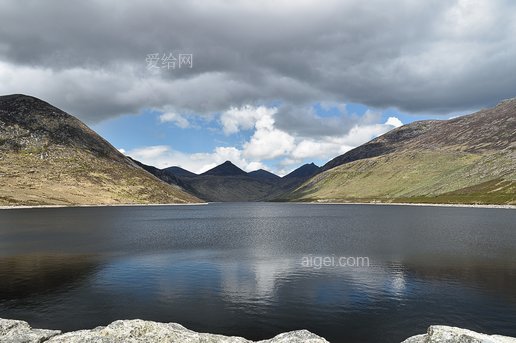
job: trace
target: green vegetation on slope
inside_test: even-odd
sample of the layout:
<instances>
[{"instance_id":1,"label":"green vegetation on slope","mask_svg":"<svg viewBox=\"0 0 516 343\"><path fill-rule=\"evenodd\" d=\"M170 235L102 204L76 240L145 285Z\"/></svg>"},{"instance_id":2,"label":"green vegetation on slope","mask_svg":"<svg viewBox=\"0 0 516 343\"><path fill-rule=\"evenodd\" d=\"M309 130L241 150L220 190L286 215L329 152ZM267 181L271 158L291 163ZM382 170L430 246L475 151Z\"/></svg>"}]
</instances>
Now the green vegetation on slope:
<instances>
[{"instance_id":1,"label":"green vegetation on slope","mask_svg":"<svg viewBox=\"0 0 516 343\"><path fill-rule=\"evenodd\" d=\"M486 155L447 151L429 151L415 152L405 151L356 161L330 169L314 177L289 195L289 200L303 201L368 202L372 201L393 202L467 203L510 204L515 203L514 183L516 179L515 167L508 152L491 155Z\"/></svg>"},{"instance_id":2,"label":"green vegetation on slope","mask_svg":"<svg viewBox=\"0 0 516 343\"><path fill-rule=\"evenodd\" d=\"M473 114L443 121L433 120L415 122L393 130L342 155L335 158L322 167L323 172L315 176L284 197L287 200L298 201L349 202L372 202L472 203L487 204L515 204L516 160L516 98L501 102L494 108L482 110Z\"/></svg>"}]
</instances>

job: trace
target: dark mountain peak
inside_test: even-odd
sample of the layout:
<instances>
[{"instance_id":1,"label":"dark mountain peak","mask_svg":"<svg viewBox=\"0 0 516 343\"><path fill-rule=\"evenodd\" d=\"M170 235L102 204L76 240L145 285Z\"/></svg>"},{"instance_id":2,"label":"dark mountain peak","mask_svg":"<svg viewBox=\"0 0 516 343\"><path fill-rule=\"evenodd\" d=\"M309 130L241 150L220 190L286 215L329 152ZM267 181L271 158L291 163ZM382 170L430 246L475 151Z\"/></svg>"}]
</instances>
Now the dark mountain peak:
<instances>
[{"instance_id":1,"label":"dark mountain peak","mask_svg":"<svg viewBox=\"0 0 516 343\"><path fill-rule=\"evenodd\" d=\"M200 175L228 176L243 176L247 175L247 173L229 161L225 161L225 162L209 170L202 174Z\"/></svg>"},{"instance_id":2,"label":"dark mountain peak","mask_svg":"<svg viewBox=\"0 0 516 343\"><path fill-rule=\"evenodd\" d=\"M261 179L265 179L276 180L281 178L277 175L266 170L262 169L259 169L248 173L248 175L254 178Z\"/></svg>"},{"instance_id":3,"label":"dark mountain peak","mask_svg":"<svg viewBox=\"0 0 516 343\"><path fill-rule=\"evenodd\" d=\"M40 99L22 94L14 94L12 95L0 96L0 143L0 149L13 150L29 149L34 150L48 150L56 147L86 150L100 157L105 157L126 162L126 158L111 145L78 119Z\"/></svg>"},{"instance_id":4,"label":"dark mountain peak","mask_svg":"<svg viewBox=\"0 0 516 343\"><path fill-rule=\"evenodd\" d=\"M5 122L15 123L19 124L24 123L29 123L36 120L62 120L68 116L66 113L44 101L35 97L22 94L13 94L11 95L0 96L0 117Z\"/></svg>"},{"instance_id":5,"label":"dark mountain peak","mask_svg":"<svg viewBox=\"0 0 516 343\"><path fill-rule=\"evenodd\" d=\"M194 173L180 167L176 166L172 166L164 169L163 170L165 173L180 177L194 177L198 175Z\"/></svg>"},{"instance_id":6,"label":"dark mountain peak","mask_svg":"<svg viewBox=\"0 0 516 343\"><path fill-rule=\"evenodd\" d=\"M297 178L308 178L316 174L320 169L316 164L312 162L313 163L305 164L288 174L283 177L284 179Z\"/></svg>"}]
</instances>

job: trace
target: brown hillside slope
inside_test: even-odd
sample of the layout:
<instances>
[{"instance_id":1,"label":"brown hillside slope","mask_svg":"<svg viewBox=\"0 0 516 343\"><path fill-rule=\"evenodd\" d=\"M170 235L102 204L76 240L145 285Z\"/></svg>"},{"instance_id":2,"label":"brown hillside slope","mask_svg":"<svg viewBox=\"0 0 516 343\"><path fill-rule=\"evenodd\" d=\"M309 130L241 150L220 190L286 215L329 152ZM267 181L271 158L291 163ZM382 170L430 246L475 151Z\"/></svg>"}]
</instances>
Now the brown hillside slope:
<instances>
[{"instance_id":1,"label":"brown hillside slope","mask_svg":"<svg viewBox=\"0 0 516 343\"><path fill-rule=\"evenodd\" d=\"M39 99L23 95L0 96L0 205L57 205L151 203L176 203L199 202L197 198L187 193L179 187L166 184L140 168L79 120L74 117Z\"/></svg>"},{"instance_id":2,"label":"brown hillside slope","mask_svg":"<svg viewBox=\"0 0 516 343\"><path fill-rule=\"evenodd\" d=\"M435 120L415 122L393 130L332 160L322 167L323 172L309 180L284 198L295 201L334 201L339 202L362 201L401 202L516 204L516 98L502 102L493 108L453 119L440 121Z\"/></svg>"}]
</instances>

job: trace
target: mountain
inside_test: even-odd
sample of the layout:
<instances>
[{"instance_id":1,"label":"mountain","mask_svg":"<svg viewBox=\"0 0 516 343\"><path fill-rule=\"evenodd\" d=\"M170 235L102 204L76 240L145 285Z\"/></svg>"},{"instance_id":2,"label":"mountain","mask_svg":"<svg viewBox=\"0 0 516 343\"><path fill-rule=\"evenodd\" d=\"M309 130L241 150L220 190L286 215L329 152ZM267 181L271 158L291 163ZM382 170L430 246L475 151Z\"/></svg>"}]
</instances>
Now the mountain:
<instances>
[{"instance_id":1,"label":"mountain","mask_svg":"<svg viewBox=\"0 0 516 343\"><path fill-rule=\"evenodd\" d=\"M225 161L224 163L213 168L201 174L201 175L206 176L210 175L213 176L247 176L247 173L229 161Z\"/></svg>"},{"instance_id":2,"label":"mountain","mask_svg":"<svg viewBox=\"0 0 516 343\"><path fill-rule=\"evenodd\" d=\"M175 176L182 177L194 177L198 175L194 173L180 167L176 166L172 166L164 169L161 169L166 173L171 174Z\"/></svg>"},{"instance_id":3,"label":"mountain","mask_svg":"<svg viewBox=\"0 0 516 343\"><path fill-rule=\"evenodd\" d=\"M195 177L179 177L187 190L193 194L207 201L218 202L243 201L260 201L267 200L269 195L276 187L274 179L258 178L252 176L229 161L227 161Z\"/></svg>"},{"instance_id":4,"label":"mountain","mask_svg":"<svg viewBox=\"0 0 516 343\"><path fill-rule=\"evenodd\" d=\"M307 179L320 171L320 167L319 167L313 163L309 163L311 164L305 164L288 174L283 177L284 179L303 178Z\"/></svg>"},{"instance_id":5,"label":"mountain","mask_svg":"<svg viewBox=\"0 0 516 343\"><path fill-rule=\"evenodd\" d=\"M153 166L147 165L140 162L130 157L127 157L131 160L138 166L161 180L166 182L167 183L172 185L176 185L181 187L184 188L184 185L182 181L178 177L173 174L166 171L166 169L160 169Z\"/></svg>"},{"instance_id":6,"label":"mountain","mask_svg":"<svg viewBox=\"0 0 516 343\"><path fill-rule=\"evenodd\" d=\"M14 95L0 96L0 174L2 182L0 184L0 205L61 205L94 204L150 203L175 203L200 202L198 198L187 193L178 186L165 183L141 168L76 118L41 100L30 96L18 94Z\"/></svg>"},{"instance_id":7,"label":"mountain","mask_svg":"<svg viewBox=\"0 0 516 343\"><path fill-rule=\"evenodd\" d=\"M492 109L485 109L473 114L448 120L431 120L415 122L395 129L330 161L321 168L321 172L284 197L289 200L300 201L331 201L346 202L355 201L461 203L516 204L516 99L510 99L502 102Z\"/></svg>"},{"instance_id":8,"label":"mountain","mask_svg":"<svg viewBox=\"0 0 516 343\"><path fill-rule=\"evenodd\" d=\"M277 189L277 185L274 180L258 179L251 177L247 175L239 176L232 175L228 176L210 175L202 175L192 178L180 178L188 186L184 187L191 193L204 200L212 202L228 202L251 201L264 201L269 200L271 193Z\"/></svg>"},{"instance_id":9,"label":"mountain","mask_svg":"<svg viewBox=\"0 0 516 343\"><path fill-rule=\"evenodd\" d=\"M170 173L170 168L160 169L134 161L136 163L146 170L162 180L168 183L179 186L188 192L206 201L217 202L260 201L268 201L273 200L298 186L312 175L315 167L318 171L318 167L313 164L302 166L295 171L288 177L280 177L268 171L261 169L248 173L244 171L229 161L227 161L215 167L200 175L188 172L183 175Z\"/></svg>"},{"instance_id":10,"label":"mountain","mask_svg":"<svg viewBox=\"0 0 516 343\"><path fill-rule=\"evenodd\" d=\"M318 167L313 164L306 165L299 168L292 172L290 176L281 178L274 174L264 170L259 170L248 173L245 172L228 161L216 167L205 173L193 178L180 178L183 187L200 198L209 201L271 201L281 197L301 184L309 178L314 173L314 166L318 171Z\"/></svg>"},{"instance_id":11,"label":"mountain","mask_svg":"<svg viewBox=\"0 0 516 343\"><path fill-rule=\"evenodd\" d=\"M280 178L279 176L268 171L263 169L259 169L248 173L249 176L253 178L259 179L272 180L279 180Z\"/></svg>"}]
</instances>

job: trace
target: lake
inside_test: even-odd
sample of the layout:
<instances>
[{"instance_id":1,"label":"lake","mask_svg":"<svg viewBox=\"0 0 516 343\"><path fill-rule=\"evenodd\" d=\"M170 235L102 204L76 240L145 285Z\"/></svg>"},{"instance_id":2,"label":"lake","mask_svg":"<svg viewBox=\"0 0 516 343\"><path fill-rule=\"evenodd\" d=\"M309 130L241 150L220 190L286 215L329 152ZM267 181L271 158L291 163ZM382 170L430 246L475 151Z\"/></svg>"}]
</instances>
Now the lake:
<instances>
[{"instance_id":1,"label":"lake","mask_svg":"<svg viewBox=\"0 0 516 343\"><path fill-rule=\"evenodd\" d=\"M33 327L59 329L67 331L105 325L115 320L137 318L166 322L176 322L196 331L242 336L254 340L269 338L281 332L305 328L333 342L398 342L412 335L423 333L430 324L458 326L481 332L516 336L516 210L450 207L260 203L215 203L208 205L21 209L0 211L0 317L28 321Z\"/></svg>"}]
</instances>

